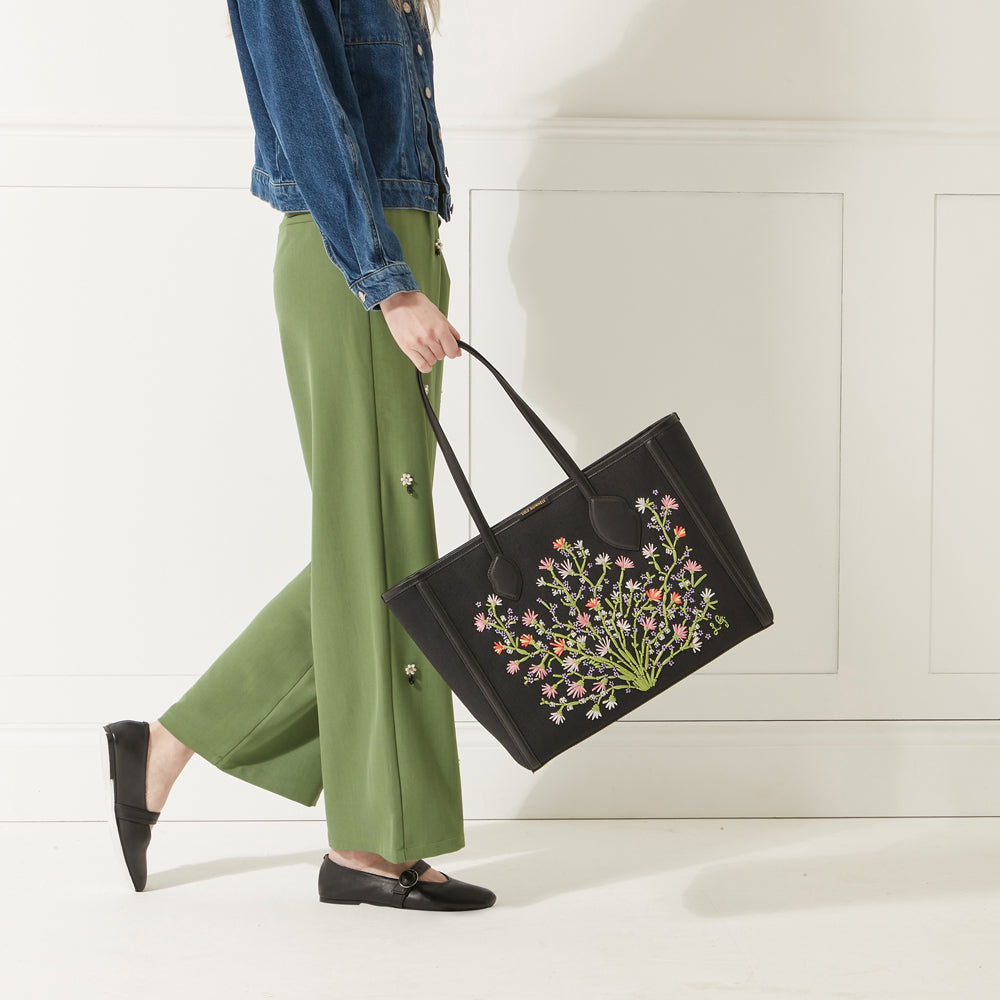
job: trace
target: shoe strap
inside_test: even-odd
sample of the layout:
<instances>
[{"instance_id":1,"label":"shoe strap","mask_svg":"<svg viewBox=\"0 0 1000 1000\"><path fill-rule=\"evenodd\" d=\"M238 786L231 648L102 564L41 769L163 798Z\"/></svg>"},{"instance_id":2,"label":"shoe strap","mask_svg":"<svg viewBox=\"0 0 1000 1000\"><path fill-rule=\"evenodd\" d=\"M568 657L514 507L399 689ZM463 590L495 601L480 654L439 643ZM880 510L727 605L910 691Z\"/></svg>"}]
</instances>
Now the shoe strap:
<instances>
[{"instance_id":1,"label":"shoe strap","mask_svg":"<svg viewBox=\"0 0 1000 1000\"><path fill-rule=\"evenodd\" d=\"M418 860L412 866L401 873L396 884L393 888L393 905L402 909L405 900L413 888L418 884L420 876L431 867L425 860Z\"/></svg>"},{"instance_id":2,"label":"shoe strap","mask_svg":"<svg viewBox=\"0 0 1000 1000\"><path fill-rule=\"evenodd\" d=\"M160 812L154 812L141 808L131 806L125 803L115 803L115 814L118 819L144 824L155 824L160 816Z\"/></svg>"}]
</instances>

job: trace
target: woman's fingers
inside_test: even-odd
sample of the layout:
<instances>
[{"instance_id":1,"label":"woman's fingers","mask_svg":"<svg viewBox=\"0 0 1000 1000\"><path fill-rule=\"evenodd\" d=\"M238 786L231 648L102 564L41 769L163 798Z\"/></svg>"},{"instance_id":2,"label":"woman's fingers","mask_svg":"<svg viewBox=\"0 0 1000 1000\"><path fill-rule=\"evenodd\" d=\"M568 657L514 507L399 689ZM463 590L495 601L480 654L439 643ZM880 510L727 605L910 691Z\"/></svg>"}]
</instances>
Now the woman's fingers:
<instances>
[{"instance_id":1,"label":"woman's fingers","mask_svg":"<svg viewBox=\"0 0 1000 1000\"><path fill-rule=\"evenodd\" d=\"M447 357L458 357L461 352L457 345L458 333L439 309L420 292L401 292L382 302L382 311L390 332L399 347L421 372L428 373L435 363Z\"/></svg>"}]
</instances>

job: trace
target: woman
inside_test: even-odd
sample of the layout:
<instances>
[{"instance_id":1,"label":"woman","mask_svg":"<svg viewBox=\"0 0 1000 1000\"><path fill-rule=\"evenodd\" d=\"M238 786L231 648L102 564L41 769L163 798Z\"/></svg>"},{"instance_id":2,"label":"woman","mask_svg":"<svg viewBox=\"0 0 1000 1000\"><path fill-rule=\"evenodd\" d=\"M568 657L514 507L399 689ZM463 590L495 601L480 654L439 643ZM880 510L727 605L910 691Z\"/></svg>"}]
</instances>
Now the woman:
<instances>
[{"instance_id":1,"label":"woman","mask_svg":"<svg viewBox=\"0 0 1000 1000\"><path fill-rule=\"evenodd\" d=\"M420 858L458 850L465 844L451 693L379 600L382 591L437 557L430 492L434 447L413 377L413 364L425 375L425 390L438 406L442 359L459 356L457 331L446 320L449 280L438 238L438 216L447 220L452 209L434 98L431 48L423 0L229 0L230 17L255 132L252 192L285 213L279 229L274 288L283 356L313 498L311 563L271 601L187 693L154 724L126 721L106 725L119 840L135 889L144 889L149 834L177 776L195 751L226 772L310 806L324 793L330 845L319 874L320 900L434 910L478 909L496 901L490 890L447 878Z\"/></svg>"}]
</instances>

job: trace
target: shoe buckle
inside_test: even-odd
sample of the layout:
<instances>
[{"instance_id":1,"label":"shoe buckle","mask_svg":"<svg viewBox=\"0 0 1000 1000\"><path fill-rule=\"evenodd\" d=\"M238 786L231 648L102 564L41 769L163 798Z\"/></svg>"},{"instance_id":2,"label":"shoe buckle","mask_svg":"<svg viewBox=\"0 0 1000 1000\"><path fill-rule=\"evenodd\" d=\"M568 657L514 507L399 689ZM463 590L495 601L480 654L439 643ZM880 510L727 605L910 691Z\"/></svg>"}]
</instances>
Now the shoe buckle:
<instances>
[{"instance_id":1,"label":"shoe buckle","mask_svg":"<svg viewBox=\"0 0 1000 1000\"><path fill-rule=\"evenodd\" d=\"M399 883L402 888L407 889L413 888L419 880L419 874L415 869L411 868L401 873L399 877Z\"/></svg>"}]
</instances>

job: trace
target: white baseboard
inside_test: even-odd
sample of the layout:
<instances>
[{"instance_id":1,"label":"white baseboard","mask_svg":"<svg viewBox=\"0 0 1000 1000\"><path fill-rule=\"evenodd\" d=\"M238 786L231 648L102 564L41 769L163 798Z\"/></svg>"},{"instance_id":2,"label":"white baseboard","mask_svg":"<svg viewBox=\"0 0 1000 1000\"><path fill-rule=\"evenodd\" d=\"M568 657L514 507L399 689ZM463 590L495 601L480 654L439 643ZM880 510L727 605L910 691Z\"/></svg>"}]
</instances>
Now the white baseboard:
<instances>
[{"instance_id":1,"label":"white baseboard","mask_svg":"<svg viewBox=\"0 0 1000 1000\"><path fill-rule=\"evenodd\" d=\"M474 723L458 724L466 815L468 819L921 816L1000 816L1000 786L982 778L1000 771L1000 723L965 721L825 722L621 722L554 761L533 775L514 764L489 736ZM7 792L0 801L0 821L87 821L104 819L107 770L104 734L99 726L62 725L58 726L0 726L0 780ZM251 821L318 819L323 815L230 778L196 757L175 788L166 819Z\"/></svg>"}]
</instances>

